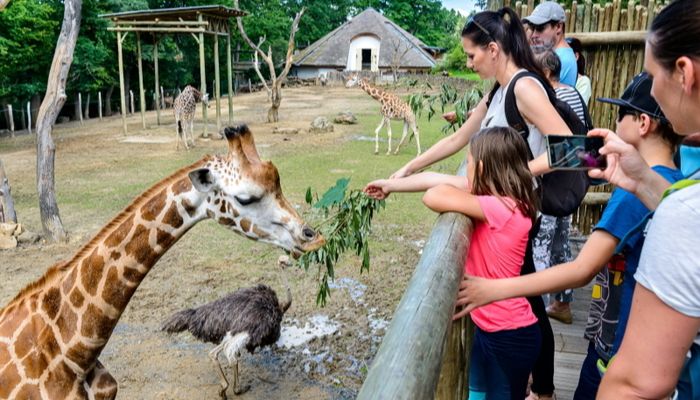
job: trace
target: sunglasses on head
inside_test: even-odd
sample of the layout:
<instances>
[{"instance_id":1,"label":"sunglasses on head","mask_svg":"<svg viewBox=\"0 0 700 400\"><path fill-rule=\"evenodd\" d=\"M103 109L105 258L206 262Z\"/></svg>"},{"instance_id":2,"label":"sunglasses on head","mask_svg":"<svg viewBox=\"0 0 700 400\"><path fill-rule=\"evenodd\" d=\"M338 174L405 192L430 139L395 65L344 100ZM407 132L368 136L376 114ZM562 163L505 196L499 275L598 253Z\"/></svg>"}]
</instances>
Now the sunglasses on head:
<instances>
[{"instance_id":1,"label":"sunglasses on head","mask_svg":"<svg viewBox=\"0 0 700 400\"><path fill-rule=\"evenodd\" d=\"M491 38L493 38L493 37L488 30L483 27L479 22L475 20L476 19L472 17L468 20L467 24L467 28L470 24L473 24L477 26L482 32Z\"/></svg>"}]
</instances>

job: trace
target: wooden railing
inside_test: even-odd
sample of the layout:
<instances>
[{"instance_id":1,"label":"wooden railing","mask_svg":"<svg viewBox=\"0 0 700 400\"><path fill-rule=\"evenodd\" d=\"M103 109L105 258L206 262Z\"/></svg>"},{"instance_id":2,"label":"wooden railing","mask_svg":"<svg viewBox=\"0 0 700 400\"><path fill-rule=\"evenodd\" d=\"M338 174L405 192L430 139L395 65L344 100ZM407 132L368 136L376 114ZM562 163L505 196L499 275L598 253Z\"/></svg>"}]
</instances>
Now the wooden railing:
<instances>
[{"instance_id":1,"label":"wooden railing","mask_svg":"<svg viewBox=\"0 0 700 400\"><path fill-rule=\"evenodd\" d=\"M462 275L473 227L471 221L460 213L446 213L439 216L424 248L422 255L389 327L357 398L362 400L393 399L428 399L436 397L465 399L466 395L466 361L469 345L466 319L456 323L450 323L454 310L456 295ZM460 170L464 175L464 164Z\"/></svg>"}]
</instances>

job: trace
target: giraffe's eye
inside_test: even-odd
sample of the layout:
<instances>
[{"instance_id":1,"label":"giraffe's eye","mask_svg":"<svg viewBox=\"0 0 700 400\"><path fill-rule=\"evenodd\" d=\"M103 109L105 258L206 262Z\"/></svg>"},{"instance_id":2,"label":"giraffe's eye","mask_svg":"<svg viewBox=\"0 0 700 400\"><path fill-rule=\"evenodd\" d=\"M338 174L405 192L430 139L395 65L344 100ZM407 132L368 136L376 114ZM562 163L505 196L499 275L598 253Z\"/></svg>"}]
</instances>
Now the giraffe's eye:
<instances>
[{"instance_id":1,"label":"giraffe's eye","mask_svg":"<svg viewBox=\"0 0 700 400\"><path fill-rule=\"evenodd\" d=\"M238 203L242 206L246 206L260 201L262 197L249 196L243 197L245 196L234 196L234 197Z\"/></svg>"}]
</instances>

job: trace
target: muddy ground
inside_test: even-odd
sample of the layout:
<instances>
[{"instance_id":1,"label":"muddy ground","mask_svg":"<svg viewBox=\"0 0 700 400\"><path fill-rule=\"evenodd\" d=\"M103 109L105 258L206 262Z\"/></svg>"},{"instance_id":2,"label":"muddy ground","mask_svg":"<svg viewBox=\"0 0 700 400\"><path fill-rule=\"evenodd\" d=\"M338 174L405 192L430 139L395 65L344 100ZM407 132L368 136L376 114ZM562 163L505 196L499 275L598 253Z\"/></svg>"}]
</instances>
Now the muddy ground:
<instances>
[{"instance_id":1,"label":"muddy ground","mask_svg":"<svg viewBox=\"0 0 700 400\"><path fill-rule=\"evenodd\" d=\"M432 218L414 225L384 223L374 233L387 236L373 254L373 264L382 266L360 276L358 260L348 259L339 264L333 294L327 308L315 306L316 274L296 269L287 272L295 301L284 319L284 342L253 355L245 354L240 366L242 382L252 388L239 399L354 399L420 253ZM273 262L281 251L222 233L215 225L197 226L162 258L137 290L100 358L120 383L119 399L217 399L220 380L207 354L213 346L195 341L188 333L171 336L159 332L160 323L172 312L211 301L237 288L265 281L282 293L282 283ZM58 148L57 167L58 188L112 180L134 181L126 193L110 191L108 185L96 190L86 187L78 199L59 196L63 220L71 235L68 244L38 243L0 252L0 304L5 304L24 286L39 277L51 263L69 257L135 196L159 178L199 157L176 154L172 111L165 111L162 126L155 126L155 113L148 113L147 129L142 131L140 116L129 116L130 139L122 137L120 117L58 125L54 133ZM359 91L349 92L341 88L301 88L286 91L279 124L265 124L265 94L259 93L235 97L235 119L249 122L262 152L272 158L313 148L341 152L349 137L368 134L356 126L336 126L336 131L326 135L296 135L288 138L270 133L275 125L307 129L309 122L318 115L331 116L348 108L357 113L376 113L376 103ZM29 135L12 139L0 136L0 155L11 179L21 221L30 231L41 232L35 196L35 148ZM121 174L122 165L140 162L152 169L160 169L147 178ZM220 141L200 141L192 154L221 151L225 145ZM303 191L288 196L295 203L303 203ZM100 202L108 198L117 204L104 211ZM398 167L412 155L395 162ZM291 179L281 171L283 181ZM372 145L366 144L370 158ZM324 331L312 339L311 333ZM217 129L210 120L210 131ZM375 114L372 125L380 121ZM216 243L225 239L225 247Z\"/></svg>"}]
</instances>

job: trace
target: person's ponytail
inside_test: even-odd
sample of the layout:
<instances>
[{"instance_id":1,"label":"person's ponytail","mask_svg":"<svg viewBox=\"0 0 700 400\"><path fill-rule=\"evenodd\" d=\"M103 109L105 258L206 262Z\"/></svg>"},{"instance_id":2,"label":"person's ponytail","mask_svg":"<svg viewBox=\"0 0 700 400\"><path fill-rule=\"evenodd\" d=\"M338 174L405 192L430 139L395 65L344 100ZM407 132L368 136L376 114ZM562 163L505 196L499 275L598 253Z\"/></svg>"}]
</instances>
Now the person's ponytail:
<instances>
[{"instance_id":1,"label":"person's ponytail","mask_svg":"<svg viewBox=\"0 0 700 400\"><path fill-rule=\"evenodd\" d=\"M516 65L540 76L544 82L548 82L546 75L541 65L536 61L532 50L527 40L524 28L517 14L510 7L504 7L497 11L502 18L506 33L508 52Z\"/></svg>"}]
</instances>

